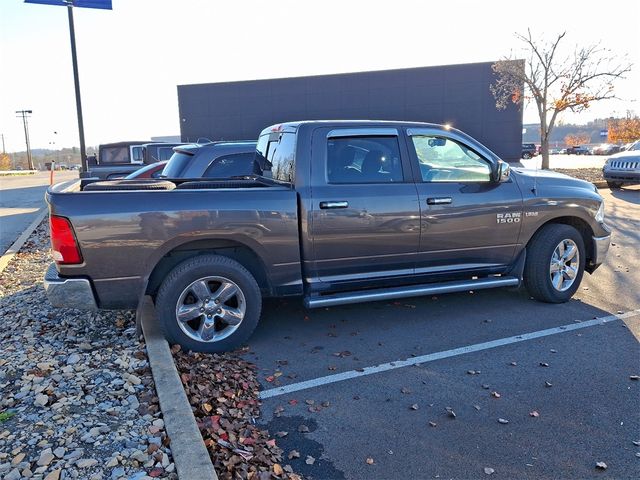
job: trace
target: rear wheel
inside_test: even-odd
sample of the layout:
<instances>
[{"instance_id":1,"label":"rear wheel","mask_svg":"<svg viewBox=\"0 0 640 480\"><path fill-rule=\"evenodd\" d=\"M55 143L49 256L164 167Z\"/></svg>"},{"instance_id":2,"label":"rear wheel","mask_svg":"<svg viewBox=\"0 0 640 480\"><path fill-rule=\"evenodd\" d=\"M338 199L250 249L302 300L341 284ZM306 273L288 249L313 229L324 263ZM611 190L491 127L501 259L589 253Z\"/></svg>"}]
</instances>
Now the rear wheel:
<instances>
[{"instance_id":1,"label":"rear wheel","mask_svg":"<svg viewBox=\"0 0 640 480\"><path fill-rule=\"evenodd\" d=\"M525 159L529 159L531 158L531 154L528 152L526 152L522 154L522 158Z\"/></svg>"},{"instance_id":2,"label":"rear wheel","mask_svg":"<svg viewBox=\"0 0 640 480\"><path fill-rule=\"evenodd\" d=\"M551 303L562 303L568 301L578 289L584 272L585 260L585 251L584 244L581 234L572 226L560 224L550 224L541 228L532 239L527 249L527 257L524 272L524 283L530 295L540 301Z\"/></svg>"},{"instance_id":3,"label":"rear wheel","mask_svg":"<svg viewBox=\"0 0 640 480\"><path fill-rule=\"evenodd\" d=\"M252 275L244 267L234 260L219 255L203 255L188 259L176 266L163 281L156 298L156 311L167 340L171 343L177 343L187 350L202 352L220 352L235 349L247 340L257 325L261 309L261 294L257 283Z\"/></svg>"},{"instance_id":4,"label":"rear wheel","mask_svg":"<svg viewBox=\"0 0 640 480\"><path fill-rule=\"evenodd\" d=\"M611 181L607 180L607 184L610 189L616 189L621 188L621 187L623 184L623 182Z\"/></svg>"}]
</instances>

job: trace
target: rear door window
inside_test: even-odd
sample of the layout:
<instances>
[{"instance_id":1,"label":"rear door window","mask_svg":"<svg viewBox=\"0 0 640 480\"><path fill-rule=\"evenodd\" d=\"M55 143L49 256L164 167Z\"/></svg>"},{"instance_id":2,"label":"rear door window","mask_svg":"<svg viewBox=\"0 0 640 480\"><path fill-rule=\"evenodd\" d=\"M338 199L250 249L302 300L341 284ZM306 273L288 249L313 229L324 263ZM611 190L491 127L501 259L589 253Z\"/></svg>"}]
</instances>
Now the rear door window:
<instances>
[{"instance_id":1,"label":"rear door window","mask_svg":"<svg viewBox=\"0 0 640 480\"><path fill-rule=\"evenodd\" d=\"M352 137L331 138L328 142L327 173L328 182L334 184L365 183L382 183L403 182L403 176L400 152L397 136L360 136Z\"/></svg>"}]
</instances>

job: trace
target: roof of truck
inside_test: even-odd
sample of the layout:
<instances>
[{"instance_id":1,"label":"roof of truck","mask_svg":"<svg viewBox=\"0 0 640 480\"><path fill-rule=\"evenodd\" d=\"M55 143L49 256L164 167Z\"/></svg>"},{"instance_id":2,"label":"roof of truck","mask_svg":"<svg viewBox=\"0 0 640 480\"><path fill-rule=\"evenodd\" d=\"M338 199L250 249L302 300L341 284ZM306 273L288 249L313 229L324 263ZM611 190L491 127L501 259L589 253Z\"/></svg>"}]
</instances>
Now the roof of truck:
<instances>
[{"instance_id":1,"label":"roof of truck","mask_svg":"<svg viewBox=\"0 0 640 480\"><path fill-rule=\"evenodd\" d=\"M311 120L284 122L272 125L262 130L261 135L266 133L282 131L296 131L300 125L314 124L321 125L325 124L330 125L341 125L345 126L352 125L369 125L373 126L382 125L410 126L431 128L445 130L450 130L452 126L422 122L412 121L382 120L355 120Z\"/></svg>"}]
</instances>

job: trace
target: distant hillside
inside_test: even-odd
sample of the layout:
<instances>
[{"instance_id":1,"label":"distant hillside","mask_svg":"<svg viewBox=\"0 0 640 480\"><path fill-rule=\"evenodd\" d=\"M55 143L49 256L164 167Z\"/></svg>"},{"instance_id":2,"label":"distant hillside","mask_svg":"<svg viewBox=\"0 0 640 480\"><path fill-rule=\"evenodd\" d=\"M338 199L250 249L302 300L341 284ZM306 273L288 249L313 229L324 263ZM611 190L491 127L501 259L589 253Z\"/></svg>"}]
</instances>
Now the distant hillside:
<instances>
[{"instance_id":1,"label":"distant hillside","mask_svg":"<svg viewBox=\"0 0 640 480\"><path fill-rule=\"evenodd\" d=\"M590 143L602 143L607 141L607 137L601 137L600 132L607 129L607 119L597 120L586 125L578 125L568 124L554 126L550 140L550 145L554 147L556 146L561 147L565 147L564 139L567 135L586 134L590 137ZM523 134L522 142L540 143L540 124L524 124L522 129L526 130Z\"/></svg>"}]
</instances>

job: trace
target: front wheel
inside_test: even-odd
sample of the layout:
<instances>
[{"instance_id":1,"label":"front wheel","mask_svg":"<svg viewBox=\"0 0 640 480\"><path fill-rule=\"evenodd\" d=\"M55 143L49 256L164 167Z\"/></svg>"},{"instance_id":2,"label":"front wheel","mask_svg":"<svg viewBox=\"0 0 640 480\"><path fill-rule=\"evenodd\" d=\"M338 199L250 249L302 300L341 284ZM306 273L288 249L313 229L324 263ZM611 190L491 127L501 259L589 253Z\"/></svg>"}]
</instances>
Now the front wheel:
<instances>
[{"instance_id":1,"label":"front wheel","mask_svg":"<svg viewBox=\"0 0 640 480\"><path fill-rule=\"evenodd\" d=\"M584 272L585 262L585 248L581 234L572 226L561 224L550 224L543 227L535 234L527 248L527 255L524 272L524 283L530 295L540 301L551 303L562 303L568 301L578 289Z\"/></svg>"},{"instance_id":2,"label":"front wheel","mask_svg":"<svg viewBox=\"0 0 640 480\"><path fill-rule=\"evenodd\" d=\"M220 255L201 255L186 260L177 265L168 275L163 282L156 297L156 311L165 336L170 343L177 343L186 350L211 353L233 350L247 340L257 325L261 310L261 295L259 287L251 273L235 260Z\"/></svg>"}]
</instances>

